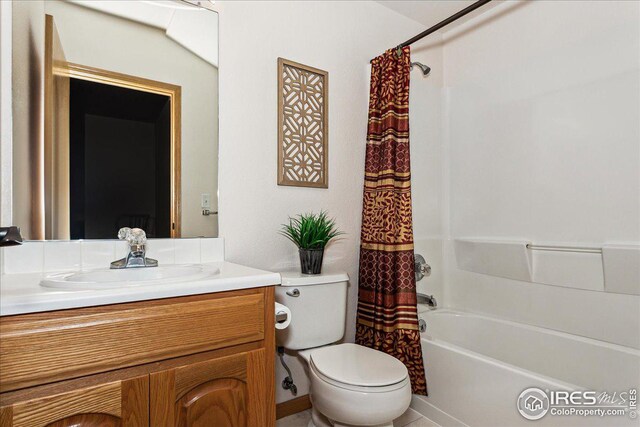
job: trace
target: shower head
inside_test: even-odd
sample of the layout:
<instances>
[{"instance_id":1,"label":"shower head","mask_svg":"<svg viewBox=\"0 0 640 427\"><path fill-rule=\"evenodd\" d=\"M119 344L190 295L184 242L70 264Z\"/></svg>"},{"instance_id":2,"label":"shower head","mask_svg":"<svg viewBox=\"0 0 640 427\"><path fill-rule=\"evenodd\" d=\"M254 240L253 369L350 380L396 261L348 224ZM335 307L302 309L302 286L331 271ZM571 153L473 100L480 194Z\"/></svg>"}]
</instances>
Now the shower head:
<instances>
[{"instance_id":1,"label":"shower head","mask_svg":"<svg viewBox=\"0 0 640 427\"><path fill-rule=\"evenodd\" d=\"M423 75L423 76L427 76L430 73L431 69L430 67L421 63L417 62L412 62L410 65L410 69L413 69L414 66L417 66L422 71Z\"/></svg>"}]
</instances>

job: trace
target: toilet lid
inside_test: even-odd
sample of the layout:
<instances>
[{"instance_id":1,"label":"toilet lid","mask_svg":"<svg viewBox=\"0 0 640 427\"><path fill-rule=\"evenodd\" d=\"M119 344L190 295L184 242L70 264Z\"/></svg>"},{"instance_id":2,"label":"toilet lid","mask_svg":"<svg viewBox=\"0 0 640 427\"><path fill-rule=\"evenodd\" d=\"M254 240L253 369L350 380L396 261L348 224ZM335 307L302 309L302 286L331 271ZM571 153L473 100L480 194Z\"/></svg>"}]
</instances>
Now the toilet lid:
<instances>
[{"instance_id":1,"label":"toilet lid","mask_svg":"<svg viewBox=\"0 0 640 427\"><path fill-rule=\"evenodd\" d=\"M316 369L325 376L331 379L342 383L359 386L371 387L391 385L402 381L407 377L408 371L404 364L397 359L383 352L354 344L341 344L321 348L311 352L310 357Z\"/></svg>"}]
</instances>

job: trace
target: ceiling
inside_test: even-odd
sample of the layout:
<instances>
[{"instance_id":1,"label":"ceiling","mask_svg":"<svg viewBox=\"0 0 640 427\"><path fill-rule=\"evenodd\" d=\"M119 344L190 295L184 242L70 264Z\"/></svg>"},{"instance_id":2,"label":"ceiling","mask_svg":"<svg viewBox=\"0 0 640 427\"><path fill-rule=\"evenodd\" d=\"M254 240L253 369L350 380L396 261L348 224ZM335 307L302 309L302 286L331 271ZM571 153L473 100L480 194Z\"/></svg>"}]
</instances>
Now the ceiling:
<instances>
[{"instance_id":1,"label":"ceiling","mask_svg":"<svg viewBox=\"0 0 640 427\"><path fill-rule=\"evenodd\" d=\"M163 0L127 1L97 0L66 0L69 2L115 16L127 19L157 28L165 32L166 36L215 67L218 67L218 14L204 11L204 9L210 9L210 3L202 2L203 8L201 9L186 5L182 5L178 2ZM184 0L191 4L196 0ZM216 40L215 44L210 42Z\"/></svg>"},{"instance_id":2,"label":"ceiling","mask_svg":"<svg viewBox=\"0 0 640 427\"><path fill-rule=\"evenodd\" d=\"M472 0L434 0L412 1L404 1L378 1L376 2L396 12L422 24L427 27L430 27L454 14L475 2ZM482 12L491 6L491 2L473 13L447 26L447 30L463 22L468 18Z\"/></svg>"}]
</instances>

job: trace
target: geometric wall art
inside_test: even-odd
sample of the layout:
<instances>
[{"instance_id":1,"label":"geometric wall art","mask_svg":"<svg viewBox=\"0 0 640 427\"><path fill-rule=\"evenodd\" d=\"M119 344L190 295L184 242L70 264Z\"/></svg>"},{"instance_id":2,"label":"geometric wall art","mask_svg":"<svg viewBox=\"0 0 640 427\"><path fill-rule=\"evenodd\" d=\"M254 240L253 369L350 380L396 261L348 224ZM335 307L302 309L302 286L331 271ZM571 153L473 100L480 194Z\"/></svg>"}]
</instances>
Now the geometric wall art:
<instances>
[{"instance_id":1,"label":"geometric wall art","mask_svg":"<svg viewBox=\"0 0 640 427\"><path fill-rule=\"evenodd\" d=\"M328 187L328 72L281 58L278 58L278 185L324 188Z\"/></svg>"}]
</instances>

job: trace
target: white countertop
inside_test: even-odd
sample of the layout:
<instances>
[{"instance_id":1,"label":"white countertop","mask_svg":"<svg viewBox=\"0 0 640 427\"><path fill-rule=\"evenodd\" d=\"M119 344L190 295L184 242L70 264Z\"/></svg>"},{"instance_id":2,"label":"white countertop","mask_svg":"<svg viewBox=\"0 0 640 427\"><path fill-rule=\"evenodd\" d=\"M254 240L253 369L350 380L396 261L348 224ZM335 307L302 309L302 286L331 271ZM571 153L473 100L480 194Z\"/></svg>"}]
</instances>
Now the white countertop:
<instances>
[{"instance_id":1,"label":"white countertop","mask_svg":"<svg viewBox=\"0 0 640 427\"><path fill-rule=\"evenodd\" d=\"M192 295L276 285L281 283L280 274L256 269L228 262L213 262L202 265L221 270L216 276L200 280L170 284L131 286L113 289L89 290L69 290L41 287L40 282L48 273L5 274L0 276L0 316L12 315L84 307Z\"/></svg>"}]
</instances>

